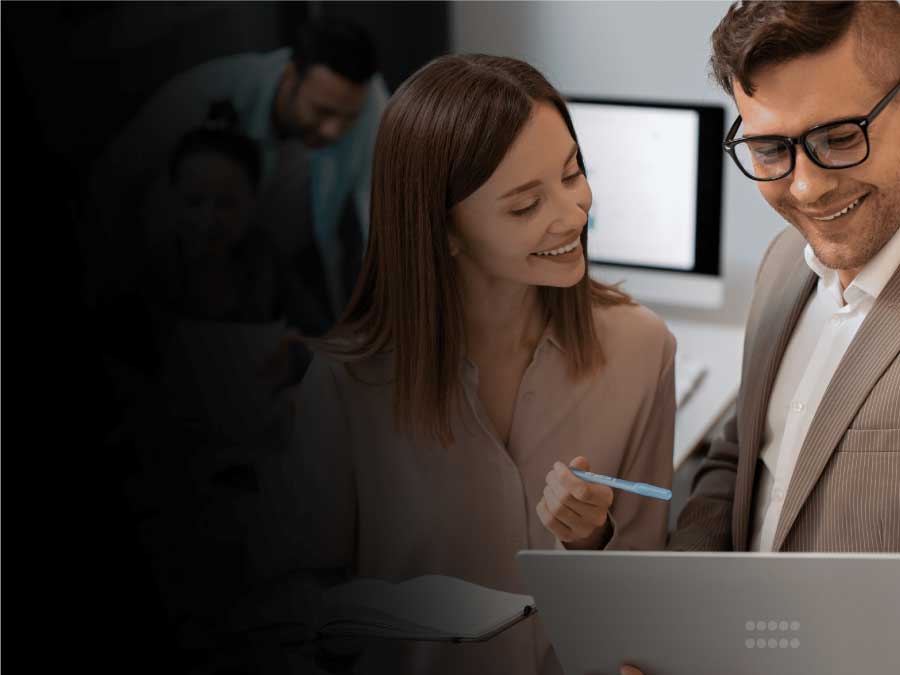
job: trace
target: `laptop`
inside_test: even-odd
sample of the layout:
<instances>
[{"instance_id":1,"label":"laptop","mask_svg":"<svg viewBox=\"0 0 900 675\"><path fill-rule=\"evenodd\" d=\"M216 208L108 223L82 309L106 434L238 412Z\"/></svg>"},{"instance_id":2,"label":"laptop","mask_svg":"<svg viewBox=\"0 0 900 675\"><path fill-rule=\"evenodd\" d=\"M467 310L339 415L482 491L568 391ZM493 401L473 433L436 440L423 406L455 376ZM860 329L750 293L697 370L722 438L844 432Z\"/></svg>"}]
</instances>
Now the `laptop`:
<instances>
[{"instance_id":1,"label":"laptop","mask_svg":"<svg viewBox=\"0 0 900 675\"><path fill-rule=\"evenodd\" d=\"M895 673L900 665L900 554L802 554L558 551L521 551L516 557L545 629L566 675L618 675L620 663L632 664L648 675L739 675Z\"/></svg>"}]
</instances>

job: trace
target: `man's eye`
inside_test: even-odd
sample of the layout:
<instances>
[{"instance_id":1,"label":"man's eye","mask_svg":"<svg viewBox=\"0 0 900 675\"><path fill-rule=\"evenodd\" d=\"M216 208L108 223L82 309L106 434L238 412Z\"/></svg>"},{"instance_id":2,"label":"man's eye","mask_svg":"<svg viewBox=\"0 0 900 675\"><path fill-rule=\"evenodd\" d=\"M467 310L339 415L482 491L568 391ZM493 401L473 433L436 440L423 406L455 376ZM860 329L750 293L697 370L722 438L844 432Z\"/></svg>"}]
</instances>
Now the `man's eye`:
<instances>
[{"instance_id":1,"label":"man's eye","mask_svg":"<svg viewBox=\"0 0 900 675\"><path fill-rule=\"evenodd\" d=\"M540 202L538 198L530 205L522 209L512 210L511 213L516 216L523 216L528 214L535 210Z\"/></svg>"},{"instance_id":2,"label":"man's eye","mask_svg":"<svg viewBox=\"0 0 900 675\"><path fill-rule=\"evenodd\" d=\"M838 146L847 147L852 145L863 137L861 134L848 134L829 138L828 143L833 146Z\"/></svg>"},{"instance_id":3,"label":"man's eye","mask_svg":"<svg viewBox=\"0 0 900 675\"><path fill-rule=\"evenodd\" d=\"M572 174L563 178L563 183L571 183L577 180L581 175L582 177L583 173L580 169Z\"/></svg>"},{"instance_id":4,"label":"man's eye","mask_svg":"<svg viewBox=\"0 0 900 675\"><path fill-rule=\"evenodd\" d=\"M776 147L772 148L755 148L753 151L756 159L762 162L773 162L781 160L786 156L787 152L784 147Z\"/></svg>"}]
</instances>

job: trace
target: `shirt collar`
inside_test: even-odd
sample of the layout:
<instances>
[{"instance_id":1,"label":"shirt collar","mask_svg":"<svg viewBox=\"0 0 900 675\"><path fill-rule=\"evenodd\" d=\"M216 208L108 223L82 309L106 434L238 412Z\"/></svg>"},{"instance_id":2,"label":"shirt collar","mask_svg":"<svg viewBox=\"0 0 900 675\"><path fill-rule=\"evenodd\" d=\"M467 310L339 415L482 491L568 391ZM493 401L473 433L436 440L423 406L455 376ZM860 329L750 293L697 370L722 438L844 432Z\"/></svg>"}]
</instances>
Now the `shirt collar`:
<instances>
[{"instance_id":1,"label":"shirt collar","mask_svg":"<svg viewBox=\"0 0 900 675\"><path fill-rule=\"evenodd\" d=\"M553 321L549 320L546 325L535 349L535 354L538 354L545 344L550 344L564 354L565 350L561 341L556 334L553 327ZM478 366L464 353L463 362L464 377L471 382L477 384L479 373Z\"/></svg>"},{"instance_id":2,"label":"shirt collar","mask_svg":"<svg viewBox=\"0 0 900 675\"><path fill-rule=\"evenodd\" d=\"M820 286L841 305L857 302L864 296L876 300L900 265L900 229L863 268L847 288L843 290L836 270L826 267L817 257L808 243L804 248L804 257L807 264L820 280Z\"/></svg>"},{"instance_id":3,"label":"shirt collar","mask_svg":"<svg viewBox=\"0 0 900 675\"><path fill-rule=\"evenodd\" d=\"M893 236L859 273L852 283L870 296L877 299L900 265L900 228Z\"/></svg>"},{"instance_id":4,"label":"shirt collar","mask_svg":"<svg viewBox=\"0 0 900 675\"><path fill-rule=\"evenodd\" d=\"M538 349L546 342L548 342L557 348L560 352L566 352L554 329L554 323L551 318L547 323L538 344Z\"/></svg>"}]
</instances>

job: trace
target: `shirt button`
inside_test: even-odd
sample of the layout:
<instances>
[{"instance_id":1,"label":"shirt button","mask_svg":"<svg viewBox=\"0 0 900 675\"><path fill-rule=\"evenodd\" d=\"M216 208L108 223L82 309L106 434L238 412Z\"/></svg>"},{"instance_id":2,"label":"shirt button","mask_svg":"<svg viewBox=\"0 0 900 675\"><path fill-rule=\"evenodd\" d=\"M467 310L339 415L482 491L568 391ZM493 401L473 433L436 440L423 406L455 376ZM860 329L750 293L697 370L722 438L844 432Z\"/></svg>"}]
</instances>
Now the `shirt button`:
<instances>
[{"instance_id":1,"label":"shirt button","mask_svg":"<svg viewBox=\"0 0 900 675\"><path fill-rule=\"evenodd\" d=\"M799 413L804 411L805 409L805 405L801 402L797 401L793 403L791 407L793 411Z\"/></svg>"},{"instance_id":2,"label":"shirt button","mask_svg":"<svg viewBox=\"0 0 900 675\"><path fill-rule=\"evenodd\" d=\"M532 400L534 397L534 392L532 391L525 391L523 395L523 399L526 400Z\"/></svg>"},{"instance_id":3,"label":"shirt button","mask_svg":"<svg viewBox=\"0 0 900 675\"><path fill-rule=\"evenodd\" d=\"M776 488L774 491L774 496L776 500L780 501L784 499L785 495L784 491L780 488Z\"/></svg>"},{"instance_id":4,"label":"shirt button","mask_svg":"<svg viewBox=\"0 0 900 675\"><path fill-rule=\"evenodd\" d=\"M841 324L843 322L843 318L841 317L835 316L830 319L831 324L836 326Z\"/></svg>"}]
</instances>

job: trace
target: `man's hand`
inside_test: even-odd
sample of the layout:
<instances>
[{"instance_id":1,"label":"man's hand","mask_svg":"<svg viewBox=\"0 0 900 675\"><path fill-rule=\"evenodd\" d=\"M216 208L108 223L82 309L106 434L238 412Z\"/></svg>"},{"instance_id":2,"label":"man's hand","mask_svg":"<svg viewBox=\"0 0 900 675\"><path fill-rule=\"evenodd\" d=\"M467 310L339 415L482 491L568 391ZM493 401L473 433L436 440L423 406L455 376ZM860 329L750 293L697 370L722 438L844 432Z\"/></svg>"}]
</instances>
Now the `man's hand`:
<instances>
[{"instance_id":1,"label":"man's hand","mask_svg":"<svg viewBox=\"0 0 900 675\"><path fill-rule=\"evenodd\" d=\"M569 548L580 548L587 549L596 548L603 539L608 523L608 511L613 501L613 492L609 487L590 483L578 478L561 462L556 462L547 476L543 496L535 509L543 525L555 535L557 539ZM571 468L589 471L591 467L585 458L578 456L570 464Z\"/></svg>"},{"instance_id":2,"label":"man's hand","mask_svg":"<svg viewBox=\"0 0 900 675\"><path fill-rule=\"evenodd\" d=\"M641 671L636 668L632 666L626 665L622 665L620 669L620 675L643 675L642 671Z\"/></svg>"}]
</instances>

